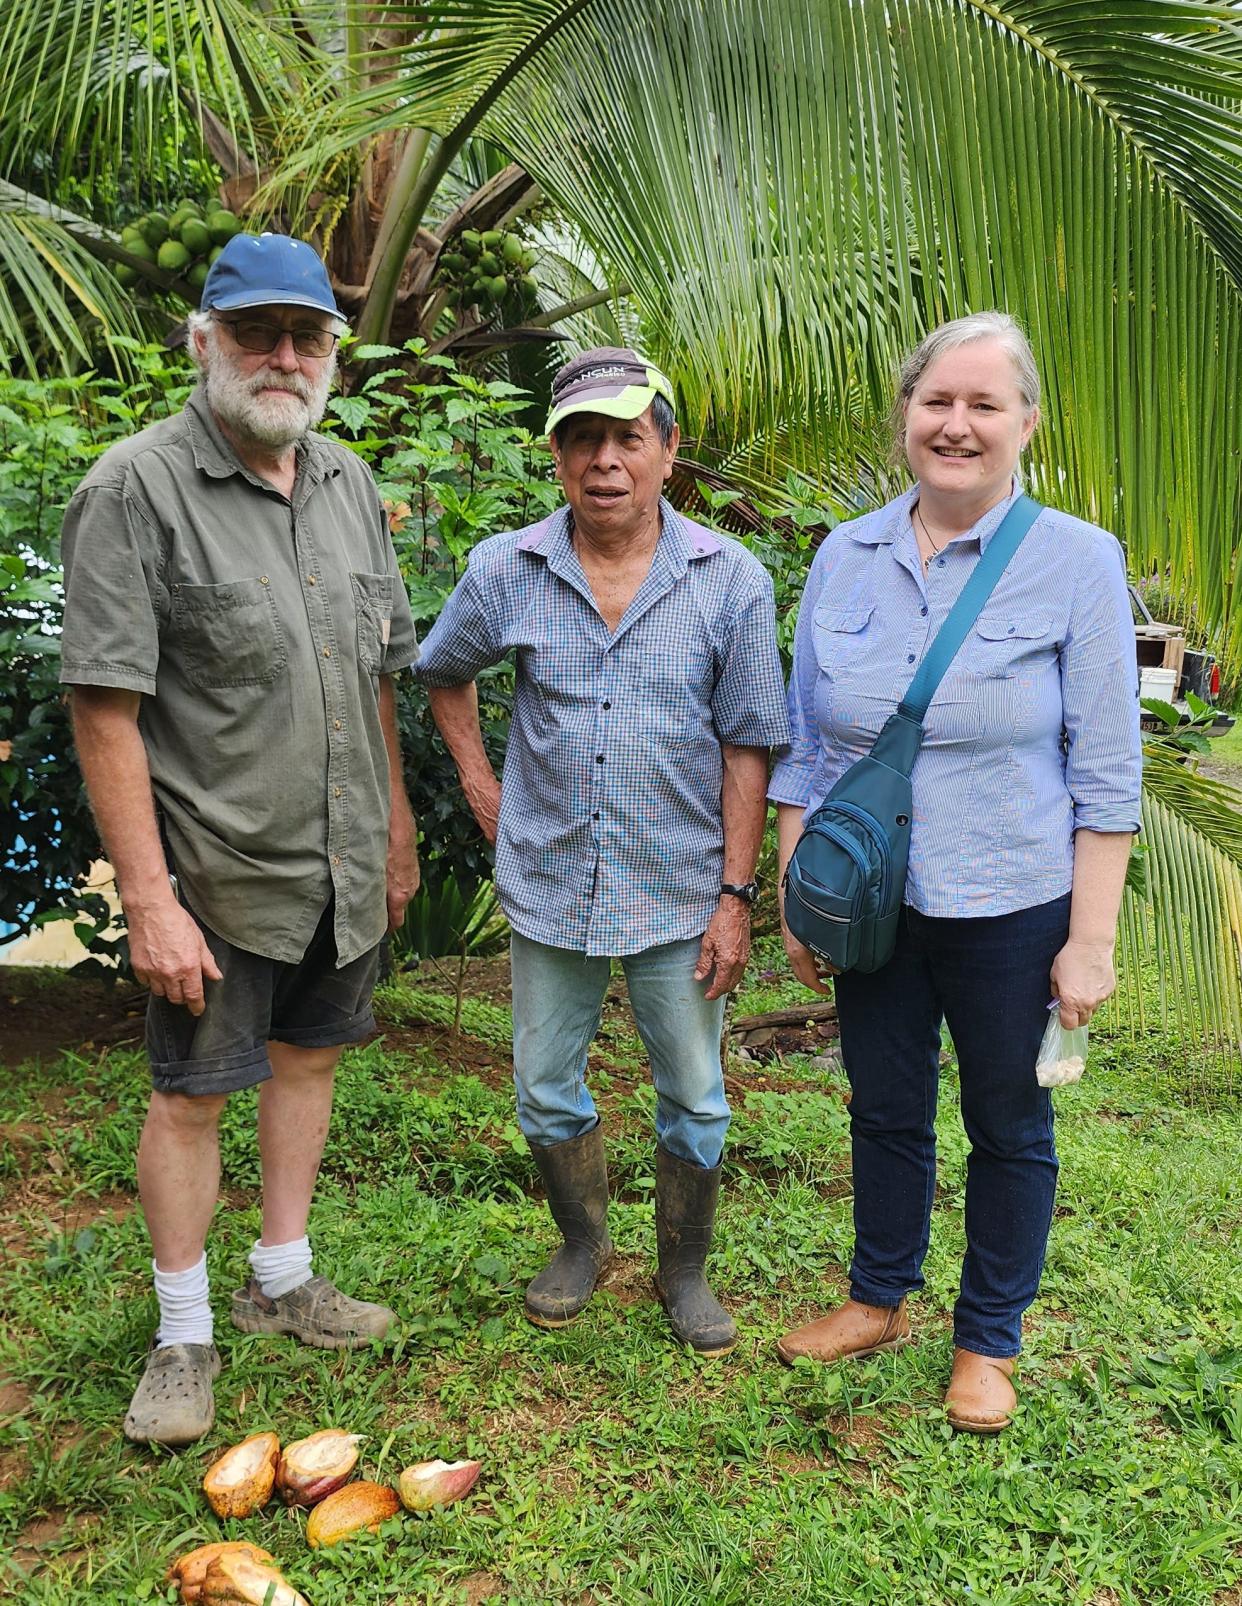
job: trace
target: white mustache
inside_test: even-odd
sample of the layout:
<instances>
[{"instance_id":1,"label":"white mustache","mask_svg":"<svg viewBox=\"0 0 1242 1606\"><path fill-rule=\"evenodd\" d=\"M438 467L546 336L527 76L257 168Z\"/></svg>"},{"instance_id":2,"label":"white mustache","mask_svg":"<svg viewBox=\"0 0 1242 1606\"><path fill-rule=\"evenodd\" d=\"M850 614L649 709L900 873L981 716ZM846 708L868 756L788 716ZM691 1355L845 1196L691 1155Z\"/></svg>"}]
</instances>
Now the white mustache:
<instances>
[{"instance_id":1,"label":"white mustache","mask_svg":"<svg viewBox=\"0 0 1242 1606\"><path fill-rule=\"evenodd\" d=\"M262 391L280 390L288 392L307 403L311 397L311 388L301 375L295 374L284 375L272 373L265 374L261 373L253 376L246 382L247 394L256 395Z\"/></svg>"}]
</instances>

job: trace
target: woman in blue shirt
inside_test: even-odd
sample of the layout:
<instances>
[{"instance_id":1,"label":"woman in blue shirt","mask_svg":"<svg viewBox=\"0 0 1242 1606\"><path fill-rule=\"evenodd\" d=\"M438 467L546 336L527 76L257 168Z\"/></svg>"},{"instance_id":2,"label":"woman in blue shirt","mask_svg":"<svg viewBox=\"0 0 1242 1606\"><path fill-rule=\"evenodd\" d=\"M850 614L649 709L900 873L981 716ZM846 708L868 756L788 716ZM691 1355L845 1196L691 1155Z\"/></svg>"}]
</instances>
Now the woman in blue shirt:
<instances>
[{"instance_id":1,"label":"woman in blue shirt","mask_svg":"<svg viewBox=\"0 0 1242 1606\"><path fill-rule=\"evenodd\" d=\"M932 699L913 776L914 807L906 902L895 956L877 973L844 973L834 982L844 1063L849 1078L856 1235L849 1301L779 1341L781 1357L835 1361L909 1343L906 1293L921 1286L935 1182L935 1116L941 1021L947 1022L958 1055L963 1120L970 1143L965 1210L967 1249L954 1316L954 1363L945 1406L955 1428L989 1434L1007 1426L1016 1401L1012 1379L1024 1312L1038 1291L1058 1174L1049 1094L1036 1083L1034 1061L1053 997L1066 1027L1084 1024L1115 986L1112 947L1131 840L1139 826L1140 750L1134 633L1121 548L1107 531L1046 508L1026 536ZM1027 340L1009 316L984 312L940 326L903 365L895 418L915 486L880 510L837 528L816 553L800 608L789 697L792 738L773 774L782 874L806 815L875 739L1017 493L1018 459L1039 421L1039 379ZM816 992L826 992L827 967L784 929L793 972Z\"/></svg>"}]
</instances>

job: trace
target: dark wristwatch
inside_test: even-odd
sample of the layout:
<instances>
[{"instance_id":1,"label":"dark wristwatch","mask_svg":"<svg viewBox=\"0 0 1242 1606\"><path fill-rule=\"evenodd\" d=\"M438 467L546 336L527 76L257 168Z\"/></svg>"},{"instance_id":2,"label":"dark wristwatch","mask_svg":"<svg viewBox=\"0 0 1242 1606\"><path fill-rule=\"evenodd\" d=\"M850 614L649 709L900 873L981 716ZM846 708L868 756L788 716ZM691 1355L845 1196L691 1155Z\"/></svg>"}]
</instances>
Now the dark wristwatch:
<instances>
[{"instance_id":1,"label":"dark wristwatch","mask_svg":"<svg viewBox=\"0 0 1242 1606\"><path fill-rule=\"evenodd\" d=\"M722 883L720 889L721 896L728 895L739 898L748 905L752 905L756 902L758 894L758 882L752 881L742 884Z\"/></svg>"}]
</instances>

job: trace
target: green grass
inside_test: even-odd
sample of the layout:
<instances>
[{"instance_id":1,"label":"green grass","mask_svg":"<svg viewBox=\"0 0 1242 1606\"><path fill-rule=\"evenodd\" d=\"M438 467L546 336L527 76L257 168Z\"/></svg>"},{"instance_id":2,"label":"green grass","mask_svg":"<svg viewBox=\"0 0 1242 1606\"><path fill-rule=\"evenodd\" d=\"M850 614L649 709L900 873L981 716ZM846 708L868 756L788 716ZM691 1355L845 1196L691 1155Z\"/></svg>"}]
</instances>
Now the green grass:
<instances>
[{"instance_id":1,"label":"green grass","mask_svg":"<svg viewBox=\"0 0 1242 1606\"><path fill-rule=\"evenodd\" d=\"M312 1227L320 1267L351 1291L393 1304L402 1332L388 1353L333 1354L233 1332L223 1315L257 1227L252 1103L234 1099L223 1130L227 1194L208 1250L225 1365L211 1439L181 1454L129 1447L118 1430L153 1322L145 1231L127 1204L146 1073L132 1052L26 1071L0 1084L0 1124L39 1123L45 1098L72 1090L42 1141L13 1141L0 1290L0 1362L10 1381L0 1425L0 1576L16 1601L101 1606L163 1598L162 1571L183 1549L217 1536L252 1537L271 1550L314 1606L428 1602L581 1602L937 1606L1194 1606L1235 1601L1242 1574L1242 1311L1238 1248L1242 1211L1242 1107L1223 1098L1187 1108L1178 1093L1179 1053L1171 1043L1096 1041L1086 1081L1058 1095L1062 1190L1041 1296L1028 1318L1020 1418L998 1441L952 1436L938 1407L950 1360L949 1314L960 1268L965 1156L950 1065L940 1101L941 1168L926 1291L913 1307L917 1346L847 1368L781 1367L771 1348L778 1333L840 1295L851 1242L847 1123L839 1085L801 1066L788 1091L748 1091L736 1103L713 1273L744 1334L731 1358L705 1364L675 1344L645 1282L653 1254L649 1091L633 1084L634 1042L618 1032L613 1076L602 1072L618 1201L611 1212L621 1269L575 1326L539 1333L521 1319L521 1291L554 1237L503 1078L451 1071L430 1051L399 1055L377 1044L347 1057ZM286 1440L332 1423L366 1434L361 1475L393 1477L413 1459L478 1455L485 1468L465 1503L320 1553L305 1549L303 1516L272 1507L248 1522L217 1523L198 1489L204 1468L222 1446L270 1425ZM761 976L738 1002L739 1014L805 997ZM481 1003L463 1021L493 1045L501 1010Z\"/></svg>"}]
</instances>

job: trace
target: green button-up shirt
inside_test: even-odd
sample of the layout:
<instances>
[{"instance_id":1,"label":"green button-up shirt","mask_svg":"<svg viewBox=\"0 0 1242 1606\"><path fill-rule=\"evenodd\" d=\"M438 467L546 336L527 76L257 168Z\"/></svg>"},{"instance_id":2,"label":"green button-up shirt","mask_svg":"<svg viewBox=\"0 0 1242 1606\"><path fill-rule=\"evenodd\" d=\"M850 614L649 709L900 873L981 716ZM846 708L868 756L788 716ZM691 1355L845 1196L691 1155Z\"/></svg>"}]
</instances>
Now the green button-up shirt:
<instances>
[{"instance_id":1,"label":"green button-up shirt","mask_svg":"<svg viewBox=\"0 0 1242 1606\"><path fill-rule=\"evenodd\" d=\"M368 469L348 448L311 434L299 446L292 502L244 466L221 432L199 387L181 413L106 451L70 500L62 533L66 584L61 680L67 684L118 687L143 693L139 722L167 841L186 899L208 926L238 947L287 963L301 959L331 896L339 965L377 944L385 931L389 772L378 707L379 678L413 663L419 651L383 508Z\"/></svg>"}]
</instances>

